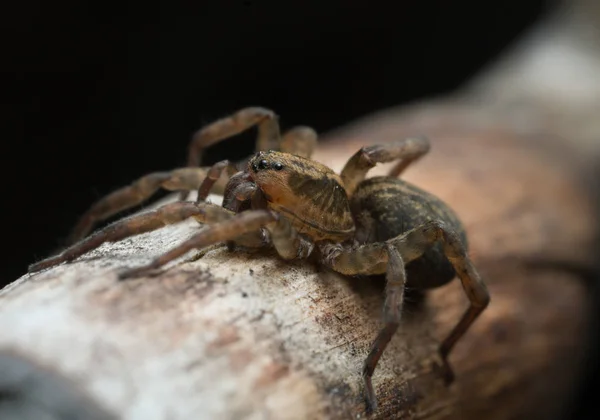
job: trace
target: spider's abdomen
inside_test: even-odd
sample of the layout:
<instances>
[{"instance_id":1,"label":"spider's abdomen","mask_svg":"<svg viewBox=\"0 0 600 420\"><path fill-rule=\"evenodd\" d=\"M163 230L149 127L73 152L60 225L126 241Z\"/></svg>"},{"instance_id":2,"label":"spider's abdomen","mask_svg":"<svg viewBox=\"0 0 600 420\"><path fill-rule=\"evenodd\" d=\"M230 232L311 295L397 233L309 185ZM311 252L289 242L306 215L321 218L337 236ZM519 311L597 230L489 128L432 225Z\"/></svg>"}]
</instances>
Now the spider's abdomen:
<instances>
[{"instance_id":1,"label":"spider's abdomen","mask_svg":"<svg viewBox=\"0 0 600 420\"><path fill-rule=\"evenodd\" d=\"M467 238L462 224L454 212L443 201L431 194L403 180L387 177L375 177L363 181L357 188L351 199L350 207L356 224L356 239L361 243L367 243L384 241L402 234L429 221L442 221L459 235L465 247L467 247ZM438 243L423 254L420 258L407 264L407 281L413 287L427 288L439 286L453 279L455 275L454 269L443 253L442 244Z\"/></svg>"}]
</instances>

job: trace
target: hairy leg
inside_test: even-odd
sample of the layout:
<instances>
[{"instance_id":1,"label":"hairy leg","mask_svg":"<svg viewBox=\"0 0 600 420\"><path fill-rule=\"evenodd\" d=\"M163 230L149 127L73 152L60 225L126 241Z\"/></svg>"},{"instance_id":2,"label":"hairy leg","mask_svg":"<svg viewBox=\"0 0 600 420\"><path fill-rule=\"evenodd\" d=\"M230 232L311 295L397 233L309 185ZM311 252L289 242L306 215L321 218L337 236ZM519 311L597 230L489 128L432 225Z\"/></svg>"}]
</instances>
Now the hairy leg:
<instances>
[{"instance_id":1,"label":"hairy leg","mask_svg":"<svg viewBox=\"0 0 600 420\"><path fill-rule=\"evenodd\" d=\"M438 221L431 221L385 242L367 244L351 249L331 245L322 247L323 263L341 273L350 275L363 274L379 274L385 272L392 262L392 257L386 250L390 246L397 250L405 264L417 259L429 248L438 241L442 242L445 255L453 266L460 280L470 303L469 307L453 329L440 345L440 353L444 367L445 379L447 383L452 381L453 375L447 359L451 350L489 303L490 297L485 285L468 256L464 247L458 235L443 223Z\"/></svg>"},{"instance_id":2,"label":"hairy leg","mask_svg":"<svg viewBox=\"0 0 600 420\"><path fill-rule=\"evenodd\" d=\"M406 280L406 275L403 261L398 251L390 245L387 250L389 258L388 267L386 273L386 296L384 306L384 325L378 334L365 361L363 369L363 376L368 404L372 411L377 410L377 402L375 393L372 384L372 376L379 360L385 349L398 328L401 317L401 312L403 303Z\"/></svg>"},{"instance_id":3,"label":"hairy leg","mask_svg":"<svg viewBox=\"0 0 600 420\"><path fill-rule=\"evenodd\" d=\"M231 177L227 185L223 199L223 207L236 213L249 209L251 207L243 208L244 205L254 199L259 199L258 189L255 183L249 181L247 174L242 172L238 172ZM227 168L230 172L236 168L226 160L224 160L213 165L208 172L207 176L199 188L196 203L204 202L208 196L216 180L220 179L222 172ZM265 246L266 241L265 232L261 229L259 230L246 233L235 239L227 242L227 246L231 249L236 245L240 245L244 247L255 248ZM252 209L266 209L266 204L261 203L261 205L253 205Z\"/></svg>"},{"instance_id":4,"label":"hairy leg","mask_svg":"<svg viewBox=\"0 0 600 420\"><path fill-rule=\"evenodd\" d=\"M228 116L214 122L199 130L193 137L190 143L188 153L188 166L195 167L200 166L203 150L212 145L242 132L256 125L258 129L255 151L279 150L303 156L310 157L317 141L317 136L315 131L309 127L301 126L289 130L282 138L277 115L269 109L258 107L249 107L240 110ZM180 199L184 200L188 197L188 192L181 192Z\"/></svg>"},{"instance_id":5,"label":"hairy leg","mask_svg":"<svg viewBox=\"0 0 600 420\"><path fill-rule=\"evenodd\" d=\"M247 173L239 172L230 178L223 199L223 207L237 214L251 209L258 210L264 210L268 209L266 199L253 181L252 182ZM231 251L236 244L248 248L257 248L267 246L269 243L265 229L259 229L259 230L246 233L232 240L225 242Z\"/></svg>"},{"instance_id":6,"label":"hairy leg","mask_svg":"<svg viewBox=\"0 0 600 420\"><path fill-rule=\"evenodd\" d=\"M317 141L317 134L311 127L301 126L290 129L282 138L277 115L269 109L258 107L247 107L216 121L199 130L193 137L189 146L188 157L188 166L196 167L200 165L203 150L212 145L242 132L255 125L259 128L256 142L255 151L280 150L286 152L300 155L304 157L310 157Z\"/></svg>"},{"instance_id":7,"label":"hairy leg","mask_svg":"<svg viewBox=\"0 0 600 420\"><path fill-rule=\"evenodd\" d=\"M273 245L280 256L285 259L306 258L311 253L314 246L312 242L302 238L286 218L280 217L277 221L267 224L265 228L269 233L269 243ZM238 173L232 177L224 197L223 206L237 213L249 210L250 208L254 210L264 210L268 209L266 199L254 182L250 181L247 173ZM259 237L255 232L249 232L237 238L233 241L227 242L230 248L235 244L245 246L256 247L265 245L265 239L261 228L261 233Z\"/></svg>"},{"instance_id":8,"label":"hairy leg","mask_svg":"<svg viewBox=\"0 0 600 420\"><path fill-rule=\"evenodd\" d=\"M276 220L276 216L273 212L266 210L251 210L239 214L229 219L213 225L210 225L186 241L157 258L147 265L139 267L122 272L119 276L120 280L145 274L149 271L158 268L183 255L192 249L201 248L220 242L225 242L236 238L244 234L259 230L266 225Z\"/></svg>"},{"instance_id":9,"label":"hairy leg","mask_svg":"<svg viewBox=\"0 0 600 420\"><path fill-rule=\"evenodd\" d=\"M266 150L279 147L280 138L280 132L277 118L274 112L268 109L259 107L249 107L240 110L228 116L213 122L196 132L193 137L190 143L188 153L188 166L197 167L201 162L202 154L203 150L212 145L246 130L255 125L258 125L257 150Z\"/></svg>"},{"instance_id":10,"label":"hairy leg","mask_svg":"<svg viewBox=\"0 0 600 420\"><path fill-rule=\"evenodd\" d=\"M339 272L350 275L363 274L377 274L386 273L386 296L384 304L384 325L371 345L371 349L364 363L363 376L368 410L375 411L377 407L377 400L372 384L372 376L379 360L396 331L400 323L406 277L403 258L398 250L392 244L380 243L374 243L355 248L344 248L338 245L327 245L321 248L324 264Z\"/></svg>"},{"instance_id":11,"label":"hairy leg","mask_svg":"<svg viewBox=\"0 0 600 420\"><path fill-rule=\"evenodd\" d=\"M207 198L211 191L213 191L216 182L222 179L222 173L227 169L228 174L227 179L230 179L231 176L235 174L236 170L235 166L231 164L228 160L224 160L214 164L208 171L206 176L198 188L198 192L197 196L196 203L200 203L206 201Z\"/></svg>"},{"instance_id":12,"label":"hairy leg","mask_svg":"<svg viewBox=\"0 0 600 420\"><path fill-rule=\"evenodd\" d=\"M218 222L232 218L234 213L219 206L207 203L197 204L189 202L177 202L164 205L153 211L133 216L116 222L102 229L65 250L60 254L41 261L29 267L29 273L34 272L73 260L107 242L114 242L135 235L155 230L167 225L177 223L192 217L202 223Z\"/></svg>"},{"instance_id":13,"label":"hairy leg","mask_svg":"<svg viewBox=\"0 0 600 420\"><path fill-rule=\"evenodd\" d=\"M266 226L266 227L270 234L270 238L271 242L278 253L283 259L289 260L299 258L307 258L312 252L314 245L311 241L303 238L286 218L280 217L277 221Z\"/></svg>"},{"instance_id":14,"label":"hairy leg","mask_svg":"<svg viewBox=\"0 0 600 420\"><path fill-rule=\"evenodd\" d=\"M88 235L96 224L122 211L140 204L149 198L161 188L169 191L192 190L198 189L208 172L208 168L181 168L172 171L151 173L140 178L131 184L115 191L100 199L82 215L67 241L69 245L79 241ZM219 179L215 186L218 193L225 189L225 179Z\"/></svg>"},{"instance_id":15,"label":"hairy leg","mask_svg":"<svg viewBox=\"0 0 600 420\"><path fill-rule=\"evenodd\" d=\"M238 134L256 125L258 126L258 134L255 149L258 151L278 148L281 141L280 130L276 114L272 111L268 109L260 107L247 107L225 117L211 123L197 131L193 136L188 148L188 159L187 163L188 167L198 167L201 163L203 152L206 148L228 138ZM180 195L180 200L185 200L189 195L189 191L182 191Z\"/></svg>"},{"instance_id":16,"label":"hairy leg","mask_svg":"<svg viewBox=\"0 0 600 420\"><path fill-rule=\"evenodd\" d=\"M317 144L318 138L316 131L310 127L304 126L298 126L291 129L285 133L282 139L280 148L282 152L285 152L307 158L310 158Z\"/></svg>"},{"instance_id":17,"label":"hairy leg","mask_svg":"<svg viewBox=\"0 0 600 420\"><path fill-rule=\"evenodd\" d=\"M407 263L418 257L429 247L438 241L442 241L444 253L452 265L461 283L470 303L469 307L453 329L440 345L440 354L444 365L447 383L452 381L453 375L447 360L449 353L456 343L464 334L481 313L489 304L490 298L488 290L469 257L458 235L443 223L438 221L431 221L424 225L396 238L387 241L398 249Z\"/></svg>"},{"instance_id":18,"label":"hairy leg","mask_svg":"<svg viewBox=\"0 0 600 420\"><path fill-rule=\"evenodd\" d=\"M390 172L388 176L395 177L399 176L406 167L429 151L430 147L429 141L425 138L408 138L402 140L383 145L376 145L362 148L351 157L341 172L341 176L348 195L352 194L360 182L364 180L368 171L378 163L386 163L398 160L399 161Z\"/></svg>"},{"instance_id":19,"label":"hairy leg","mask_svg":"<svg viewBox=\"0 0 600 420\"><path fill-rule=\"evenodd\" d=\"M238 172L231 177L226 187L223 199L223 207L231 210L237 213L250 208L250 200L255 192L259 190L254 182L252 182L248 174L243 172ZM255 209L265 208L265 206L261 207L255 207Z\"/></svg>"}]
</instances>

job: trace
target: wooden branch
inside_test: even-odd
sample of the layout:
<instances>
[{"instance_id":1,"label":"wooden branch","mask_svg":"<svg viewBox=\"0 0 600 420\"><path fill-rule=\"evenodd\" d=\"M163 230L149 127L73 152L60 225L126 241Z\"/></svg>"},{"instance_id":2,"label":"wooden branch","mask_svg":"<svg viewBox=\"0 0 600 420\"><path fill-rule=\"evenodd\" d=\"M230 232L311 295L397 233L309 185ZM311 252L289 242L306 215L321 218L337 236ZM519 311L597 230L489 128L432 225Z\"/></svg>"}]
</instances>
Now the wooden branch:
<instances>
[{"instance_id":1,"label":"wooden branch","mask_svg":"<svg viewBox=\"0 0 600 420\"><path fill-rule=\"evenodd\" d=\"M111 244L106 244L74 262L34 275L26 275L0 291L0 418L17 413L24 418L42 418L69 414L72 418L173 419L334 419L365 417L360 374L362 363L381 322L382 279L353 279L341 277L304 262L285 263L272 254L231 252L219 247L186 256L153 277L117 282L118 269L142 264L189 237L199 227L191 221ZM468 304L458 281L429 293L424 301L407 305L401 328L384 355L373 378L381 408L372 418L459 419L557 418L569 401L574 384L581 373L590 303L583 277L590 271L598 229L589 187L583 181L592 160L581 161L580 143L561 141L541 130L524 133L515 125L493 120L498 111L461 97L373 115L329 136L315 158L338 170L358 147L422 133L432 138L432 152L407 171L405 178L445 199L466 223L473 259L489 286L493 302L457 346L450 359L456 374L455 384L446 388L434 367L437 347Z\"/></svg>"},{"instance_id":2,"label":"wooden branch","mask_svg":"<svg viewBox=\"0 0 600 420\"><path fill-rule=\"evenodd\" d=\"M382 281L343 278L302 262L288 263L266 254L231 253L222 248L213 249L194 262L188 257L165 269L158 277L122 282L116 280L117 269L142 264L188 237L198 228L190 222L101 247L70 264L20 279L0 292L0 347L71 380L83 393L120 418L138 419L167 418L343 418L365 414L360 387L360 367L380 322ZM487 281L494 301L489 308L459 344L451 358L458 379L447 389L432 367L438 345L468 304L458 282L432 292L421 307L412 305L405 312L403 324L379 366L374 379L381 406L376 417L401 416L412 418L506 418L544 409L549 415L561 407L577 373L585 334L586 292L576 273L548 264L557 254L565 263L582 264L581 257L589 256L593 215L566 155L504 133L479 133L476 137L444 126L433 132L433 152L408 172L407 177L449 202L466 222L476 263ZM320 151L317 157L338 167L366 138L356 128ZM369 129L369 142L387 141L387 134ZM402 134L392 119L382 130L395 137Z\"/></svg>"}]
</instances>

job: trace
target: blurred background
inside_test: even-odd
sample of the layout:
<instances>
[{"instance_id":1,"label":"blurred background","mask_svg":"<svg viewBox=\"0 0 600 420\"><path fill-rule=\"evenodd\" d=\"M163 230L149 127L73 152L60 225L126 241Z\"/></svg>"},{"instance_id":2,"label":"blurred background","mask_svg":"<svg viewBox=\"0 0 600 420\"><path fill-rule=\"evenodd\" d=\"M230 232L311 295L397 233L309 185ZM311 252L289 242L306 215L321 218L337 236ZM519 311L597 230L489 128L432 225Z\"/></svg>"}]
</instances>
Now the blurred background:
<instances>
[{"instance_id":1,"label":"blurred background","mask_svg":"<svg viewBox=\"0 0 600 420\"><path fill-rule=\"evenodd\" d=\"M37 1L14 4L10 13L2 13L2 104L1 117L4 238L10 246L1 269L0 282L9 282L25 272L27 265L58 248L77 219L96 199L148 172L184 166L191 134L204 124L244 106L257 105L273 108L280 116L283 128L305 123L324 133L370 112L455 89L496 56L549 8L548 2L513 0L503 2L433 1L380 2L365 6L364 2L330 1L279 2L270 0L187 2L163 2L160 7L135 7L124 2L120 9L87 2L64 0L53 3ZM253 149L252 132L245 137L216 147L208 153L207 161L244 156Z\"/></svg>"},{"instance_id":2,"label":"blurred background","mask_svg":"<svg viewBox=\"0 0 600 420\"><path fill-rule=\"evenodd\" d=\"M11 10L0 13L2 48L2 97L0 114L3 235L4 245L0 275L0 287L24 274L28 265L60 247L79 215L98 198L148 172L184 166L190 135L204 124L244 106L261 105L277 111L283 128L305 123L324 133L369 113L422 98L443 95L456 89L496 58L555 5L555 1L511 0L500 2L406 0L401 2L298 1L248 0L196 2L164 2L159 6L122 4L117 8L100 3L68 1L44 2L38 0L11 4ZM213 148L207 155L208 163L224 158L240 158L253 151L253 132ZM583 409L576 414L583 419Z\"/></svg>"}]
</instances>

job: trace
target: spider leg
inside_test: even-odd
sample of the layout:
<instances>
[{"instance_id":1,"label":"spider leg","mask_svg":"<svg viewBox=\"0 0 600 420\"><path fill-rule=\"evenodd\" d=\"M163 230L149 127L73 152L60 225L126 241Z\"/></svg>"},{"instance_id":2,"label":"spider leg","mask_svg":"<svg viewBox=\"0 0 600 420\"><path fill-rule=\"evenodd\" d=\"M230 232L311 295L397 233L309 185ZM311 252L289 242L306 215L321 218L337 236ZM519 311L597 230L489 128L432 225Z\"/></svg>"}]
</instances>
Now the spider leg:
<instances>
[{"instance_id":1,"label":"spider leg","mask_svg":"<svg viewBox=\"0 0 600 420\"><path fill-rule=\"evenodd\" d=\"M290 129L282 138L277 115L269 109L258 107L248 107L240 110L228 116L218 120L204 127L195 133L190 143L188 153L188 167L198 167L201 162L203 150L212 145L246 130L257 124L258 133L255 147L255 151L279 150L309 158L317 142L317 134L311 127L301 126ZM180 197L183 201L187 197L187 193L183 191Z\"/></svg>"},{"instance_id":2,"label":"spider leg","mask_svg":"<svg viewBox=\"0 0 600 420\"><path fill-rule=\"evenodd\" d=\"M261 191L254 182L250 180L247 173L239 172L232 176L227 186L223 200L223 207L224 207L237 213L250 209L267 209L267 201Z\"/></svg>"},{"instance_id":3,"label":"spider leg","mask_svg":"<svg viewBox=\"0 0 600 420\"><path fill-rule=\"evenodd\" d=\"M237 171L234 165L232 165L228 160L224 160L214 164L208 171L206 176L198 188L198 192L197 196L196 203L200 203L205 201L210 193L213 189L215 185L215 183L221 179L223 171L226 169L228 170L228 176L225 178L229 179Z\"/></svg>"},{"instance_id":4,"label":"spider leg","mask_svg":"<svg viewBox=\"0 0 600 420\"><path fill-rule=\"evenodd\" d=\"M298 258L307 258L311 253L314 247L313 242L300 236L298 232L285 217L280 217L277 221L266 226L266 227L270 234L270 238L271 242L278 253L283 259L290 260Z\"/></svg>"},{"instance_id":5,"label":"spider leg","mask_svg":"<svg viewBox=\"0 0 600 420\"><path fill-rule=\"evenodd\" d=\"M362 372L364 383L368 410L374 412L377 408L377 402L371 379L378 362L385 349L398 328L401 315L405 278L404 263L399 251L394 247L384 243L373 243L354 248L346 248L336 244L329 244L321 247L322 263L336 271L346 275L377 274L386 273L386 297L384 305L384 325L373 342L368 355L364 363Z\"/></svg>"},{"instance_id":6,"label":"spider leg","mask_svg":"<svg viewBox=\"0 0 600 420\"><path fill-rule=\"evenodd\" d=\"M255 183L248 180L247 173L239 172L231 176L224 193L223 202L223 207L236 213L240 212L242 204L251 199L255 202L263 196L257 193L258 188ZM221 173L227 168L230 172L236 168L226 160L213 164L199 189L196 203L199 204L205 201L215 182L221 177ZM265 245L265 233L261 230L257 230L245 234L233 240L227 242L227 246L232 249L234 245L239 245L252 248L258 248ZM260 205L253 206L254 209L265 209L267 204L261 202Z\"/></svg>"},{"instance_id":7,"label":"spider leg","mask_svg":"<svg viewBox=\"0 0 600 420\"><path fill-rule=\"evenodd\" d=\"M86 237L97 223L106 219L122 211L140 204L149 198L161 188L169 191L190 190L198 189L207 174L207 168L182 168L167 172L156 172L144 176L127 186L119 189L103 197L90 207L80 218L66 242L72 244ZM219 191L223 191L226 183L226 179L219 179L216 187Z\"/></svg>"},{"instance_id":8,"label":"spider leg","mask_svg":"<svg viewBox=\"0 0 600 420\"><path fill-rule=\"evenodd\" d=\"M202 223L219 222L233 217L234 213L217 205L205 203L199 205L189 202L177 202L164 205L155 210L118 221L100 230L68 248L58 255L45 259L28 267L30 273L55 266L64 262L71 261L106 242L114 242L135 235L155 230L167 225L177 223L192 217Z\"/></svg>"},{"instance_id":9,"label":"spider leg","mask_svg":"<svg viewBox=\"0 0 600 420\"><path fill-rule=\"evenodd\" d=\"M490 296L486 286L473 264L458 234L442 222L438 221L431 221L423 225L395 238L386 241L398 249L406 262L416 259L428 248L438 241L442 241L444 254L450 262L460 280L470 305L456 325L449 334L442 342L439 349L443 364L446 382L450 383L453 379L453 374L447 360L450 352L454 346L488 305L490 301Z\"/></svg>"},{"instance_id":10,"label":"spider leg","mask_svg":"<svg viewBox=\"0 0 600 420\"><path fill-rule=\"evenodd\" d=\"M288 260L298 258L306 258L312 252L314 245L311 241L300 236L297 231L285 217L280 217L276 221L265 226L270 235L270 242L282 258ZM238 173L232 177L232 182L228 183L232 190L227 191L224 198L223 206L237 213L248 210L243 206L250 201L250 208L256 210L263 209L267 209L267 202L265 197L255 183L247 180L247 174L243 173ZM264 246L265 242L264 236L261 231L259 236L254 232L249 232L228 243L229 248L234 243L238 245L253 247Z\"/></svg>"},{"instance_id":11,"label":"spider leg","mask_svg":"<svg viewBox=\"0 0 600 420\"><path fill-rule=\"evenodd\" d=\"M406 275L403 261L398 250L391 246L387 248L389 259L386 275L386 295L383 312L384 316L384 326L378 334L364 363L363 372L367 401L371 410L374 411L377 409L377 402L371 379L378 362L385 349L398 328L401 317L401 313L403 302L406 279Z\"/></svg>"},{"instance_id":12,"label":"spider leg","mask_svg":"<svg viewBox=\"0 0 600 420\"><path fill-rule=\"evenodd\" d=\"M204 127L195 133L190 143L188 153L188 166L195 167L200 165L203 150L216 143L240 133L255 125L259 128L255 149L257 151L278 150L303 156L310 157L317 141L317 134L311 127L301 126L290 129L282 139L277 115L269 109L258 107L248 107L240 110L228 116L218 120Z\"/></svg>"},{"instance_id":13,"label":"spider leg","mask_svg":"<svg viewBox=\"0 0 600 420\"><path fill-rule=\"evenodd\" d=\"M274 149L278 149L281 139L280 129L277 117L275 113L268 109L260 107L246 107L232 114L211 123L197 131L193 136L188 147L188 167L198 167L201 162L204 149L225 139L238 134L256 125L258 126L258 134L255 147L256 151ZM182 191L180 195L180 200L186 200L190 191Z\"/></svg>"},{"instance_id":14,"label":"spider leg","mask_svg":"<svg viewBox=\"0 0 600 420\"><path fill-rule=\"evenodd\" d=\"M387 272L390 279L390 270L397 270L393 255L389 250L390 246L397 250L405 264L419 258L424 252L438 241L442 241L444 254L453 266L461 282L470 303L469 307L457 324L441 344L439 350L442 359L446 383L452 382L453 374L447 359L451 350L489 303L490 297L485 285L470 259L458 235L443 223L438 221L431 221L421 226L413 229L383 243L372 243L353 248L330 245L322 247L323 263L341 273L350 275L363 274L376 274ZM380 356L395 330L390 324L386 324L373 344L371 352L365 363L365 372L372 374ZM370 407L375 405L374 395L369 395L370 376L366 375L365 380Z\"/></svg>"},{"instance_id":15,"label":"spider leg","mask_svg":"<svg viewBox=\"0 0 600 420\"><path fill-rule=\"evenodd\" d=\"M267 203L265 198L255 183L250 180L247 173L239 172L231 177L226 189L223 199L223 207L232 211L237 214L251 209L258 210L267 209ZM232 240L226 242L228 248L232 250L236 244L249 248L259 248L265 246L268 242L264 229L259 230L246 233Z\"/></svg>"},{"instance_id":16,"label":"spider leg","mask_svg":"<svg viewBox=\"0 0 600 420\"><path fill-rule=\"evenodd\" d=\"M280 150L284 152L307 158L310 158L316 146L318 139L316 131L310 127L304 126L298 126L291 129L285 133L281 141Z\"/></svg>"},{"instance_id":17,"label":"spider leg","mask_svg":"<svg viewBox=\"0 0 600 420\"><path fill-rule=\"evenodd\" d=\"M188 156L188 166L193 167L199 166L202 157L202 153L204 149L227 138L238 134L255 125L258 125L257 150L268 150L278 147L280 140L280 132L277 117L274 112L265 108L257 107L250 107L239 110L233 114L213 122L196 132L193 137L189 145Z\"/></svg>"},{"instance_id":18,"label":"spider leg","mask_svg":"<svg viewBox=\"0 0 600 420\"><path fill-rule=\"evenodd\" d=\"M151 270L158 268L196 248L202 248L219 242L223 242L234 239L239 236L250 232L259 230L266 225L276 220L277 216L273 212L266 210L253 210L241 213L229 219L213 225L210 225L186 241L157 258L147 265L131 269L118 274L120 279L124 279L141 275Z\"/></svg>"},{"instance_id":19,"label":"spider leg","mask_svg":"<svg viewBox=\"0 0 600 420\"><path fill-rule=\"evenodd\" d=\"M360 182L364 180L368 171L378 163L385 163L400 160L389 173L388 176L397 178L406 167L429 151L430 147L429 141L425 138L419 137L416 138L409 138L383 145L375 145L362 148L351 157L346 164L341 172L341 176L348 195L352 194Z\"/></svg>"}]
</instances>

